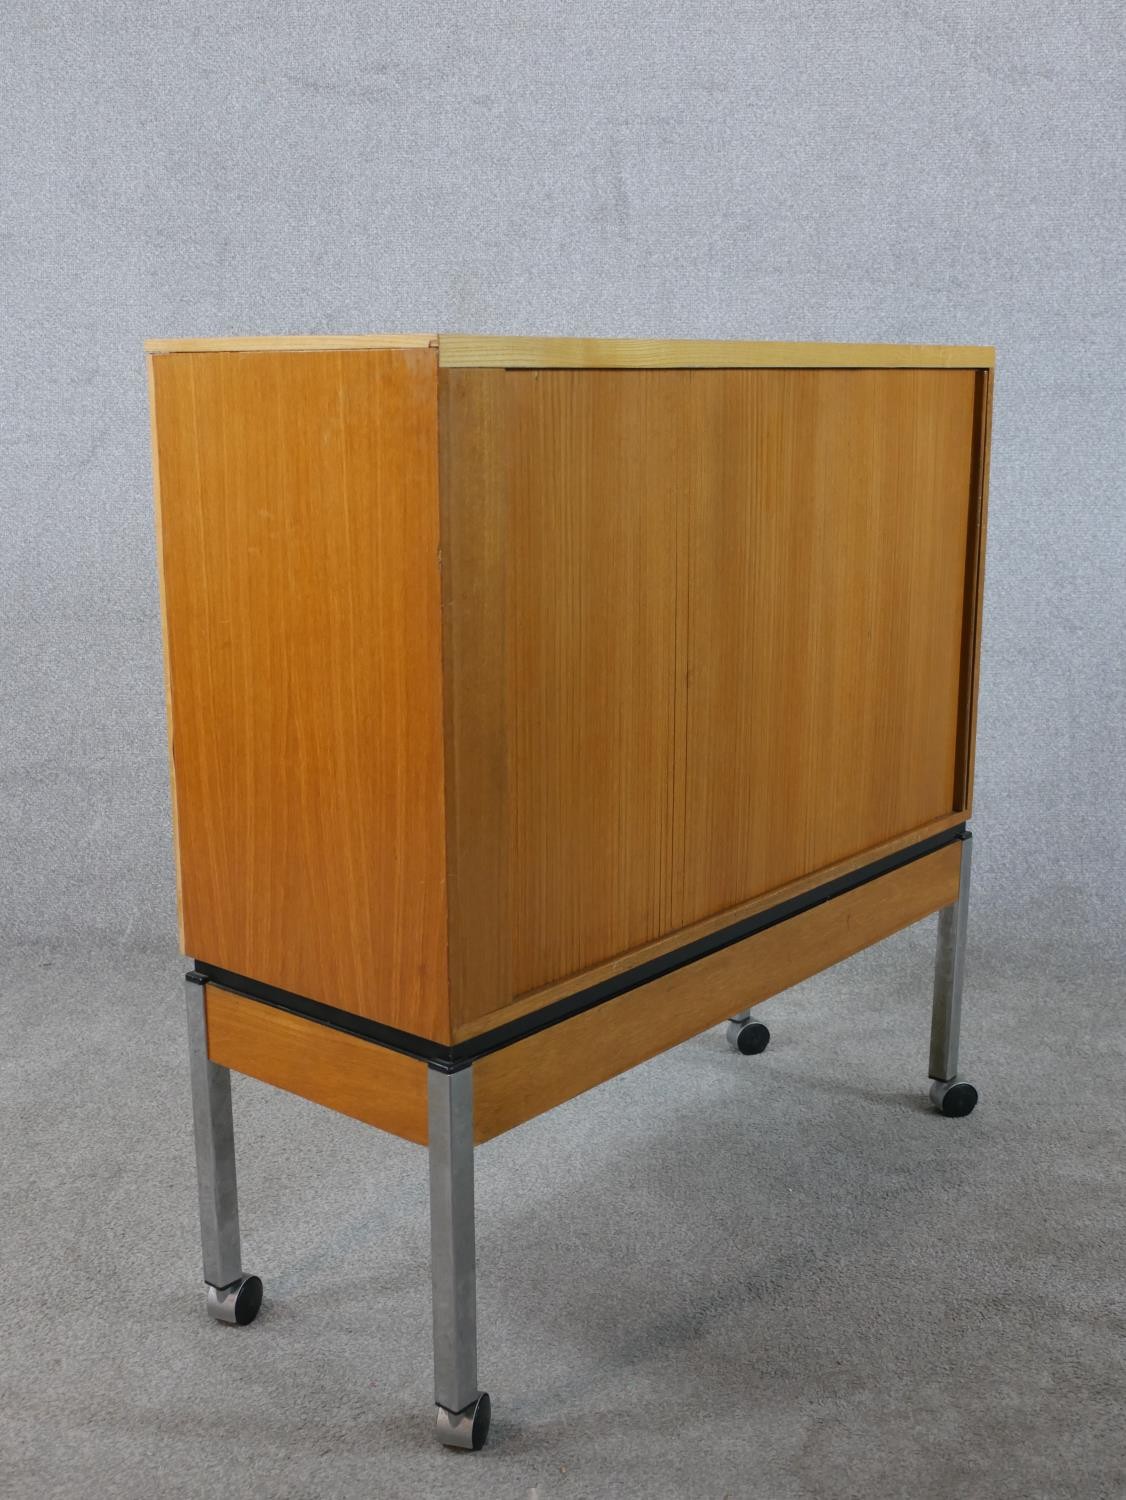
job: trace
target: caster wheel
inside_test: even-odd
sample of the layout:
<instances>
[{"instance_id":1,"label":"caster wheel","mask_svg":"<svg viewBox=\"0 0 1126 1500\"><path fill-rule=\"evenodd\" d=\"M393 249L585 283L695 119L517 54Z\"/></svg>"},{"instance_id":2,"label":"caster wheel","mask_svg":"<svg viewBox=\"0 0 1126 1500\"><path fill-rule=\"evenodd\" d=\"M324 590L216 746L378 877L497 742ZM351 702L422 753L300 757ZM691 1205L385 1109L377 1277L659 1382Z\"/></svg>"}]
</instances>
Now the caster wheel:
<instances>
[{"instance_id":1,"label":"caster wheel","mask_svg":"<svg viewBox=\"0 0 1126 1500\"><path fill-rule=\"evenodd\" d=\"M491 1404L489 1394L481 1392L475 1400L459 1412L451 1412L439 1404L437 1414L437 1435L440 1442L448 1447L477 1451L483 1447L488 1437L491 1418Z\"/></svg>"},{"instance_id":2,"label":"caster wheel","mask_svg":"<svg viewBox=\"0 0 1126 1500\"><path fill-rule=\"evenodd\" d=\"M757 1021L732 1019L727 1022L727 1040L732 1049L744 1055L756 1055L762 1053L770 1042L770 1032L766 1025Z\"/></svg>"},{"instance_id":3,"label":"caster wheel","mask_svg":"<svg viewBox=\"0 0 1126 1500\"><path fill-rule=\"evenodd\" d=\"M207 1308L209 1315L218 1321L244 1326L252 1322L259 1312L263 1297L263 1285L261 1279L255 1275L244 1275L237 1281L221 1288L207 1285Z\"/></svg>"},{"instance_id":4,"label":"caster wheel","mask_svg":"<svg viewBox=\"0 0 1126 1500\"><path fill-rule=\"evenodd\" d=\"M948 1081L936 1081L931 1084L930 1095L932 1103L944 1116L952 1118L965 1117L973 1111L978 1102L978 1092L973 1085L963 1080L955 1079Z\"/></svg>"}]
</instances>

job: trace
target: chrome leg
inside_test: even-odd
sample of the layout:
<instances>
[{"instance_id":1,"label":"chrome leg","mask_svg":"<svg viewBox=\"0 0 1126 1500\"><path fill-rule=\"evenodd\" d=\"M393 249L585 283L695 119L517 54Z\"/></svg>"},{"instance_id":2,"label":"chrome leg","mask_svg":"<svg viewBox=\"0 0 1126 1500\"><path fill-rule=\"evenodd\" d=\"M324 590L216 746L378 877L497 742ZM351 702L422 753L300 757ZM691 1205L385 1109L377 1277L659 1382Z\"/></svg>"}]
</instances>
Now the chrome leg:
<instances>
[{"instance_id":1,"label":"chrome leg","mask_svg":"<svg viewBox=\"0 0 1126 1500\"><path fill-rule=\"evenodd\" d=\"M932 1080L931 1100L946 1115L967 1115L978 1101L974 1087L957 1077L962 997L970 892L972 838L968 834L961 840L961 863L958 899L939 913L934 983L929 1075Z\"/></svg>"},{"instance_id":2,"label":"chrome leg","mask_svg":"<svg viewBox=\"0 0 1126 1500\"><path fill-rule=\"evenodd\" d=\"M428 1083L429 1147L434 1362L438 1436L446 1446L479 1449L487 1437L490 1415L490 1399L477 1386L475 1225L474 1220L473 1070L471 1066L451 1073L430 1067Z\"/></svg>"},{"instance_id":3,"label":"chrome leg","mask_svg":"<svg viewBox=\"0 0 1126 1500\"><path fill-rule=\"evenodd\" d=\"M205 981L193 972L186 980L189 1051L204 1279L207 1286L207 1311L219 1321L243 1324L252 1321L261 1304L262 1286L258 1277L245 1275L242 1270L230 1078L229 1070L212 1062L207 1055Z\"/></svg>"}]
</instances>

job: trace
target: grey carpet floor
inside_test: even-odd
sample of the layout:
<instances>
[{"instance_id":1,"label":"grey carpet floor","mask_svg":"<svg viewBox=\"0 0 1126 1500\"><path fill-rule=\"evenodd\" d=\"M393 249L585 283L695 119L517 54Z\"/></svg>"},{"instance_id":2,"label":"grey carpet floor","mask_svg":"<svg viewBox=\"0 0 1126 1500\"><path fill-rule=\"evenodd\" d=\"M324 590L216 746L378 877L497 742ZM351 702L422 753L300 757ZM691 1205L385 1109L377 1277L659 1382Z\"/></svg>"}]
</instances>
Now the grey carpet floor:
<instances>
[{"instance_id":1,"label":"grey carpet floor","mask_svg":"<svg viewBox=\"0 0 1126 1500\"><path fill-rule=\"evenodd\" d=\"M14 951L1 965L0 1160L0 1493L5 1497L577 1497L760 1497L764 1500L1113 1497L1126 1494L1124 1004L1122 969L1058 949L1009 963L980 942L972 948L963 1059L983 1098L971 1119L946 1122L925 1107L925 1046L933 923L927 923L762 1007L775 1039L761 1058L737 1059L716 1030L485 1147L477 1154L481 1374L494 1399L494 1436L481 1455L445 1452L432 1441L425 1154L247 1079L235 1083L245 1258L267 1283L258 1323L240 1331L209 1322L201 1300L178 959L166 953Z\"/></svg>"}]
</instances>

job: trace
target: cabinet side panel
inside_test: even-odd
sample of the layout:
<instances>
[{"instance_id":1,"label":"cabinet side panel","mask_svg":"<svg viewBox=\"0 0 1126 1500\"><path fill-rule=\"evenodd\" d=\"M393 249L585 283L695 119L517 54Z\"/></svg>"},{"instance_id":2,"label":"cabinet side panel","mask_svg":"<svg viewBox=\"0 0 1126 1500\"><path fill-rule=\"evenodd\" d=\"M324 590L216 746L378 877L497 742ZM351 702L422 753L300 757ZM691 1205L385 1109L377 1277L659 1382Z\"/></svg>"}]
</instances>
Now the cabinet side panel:
<instances>
[{"instance_id":1,"label":"cabinet side panel","mask_svg":"<svg viewBox=\"0 0 1126 1500\"><path fill-rule=\"evenodd\" d=\"M183 928L185 950L203 961L399 1028L444 1041L449 1035L446 930L437 446L437 364L433 349L379 351L180 353L153 358L160 530Z\"/></svg>"}]
</instances>

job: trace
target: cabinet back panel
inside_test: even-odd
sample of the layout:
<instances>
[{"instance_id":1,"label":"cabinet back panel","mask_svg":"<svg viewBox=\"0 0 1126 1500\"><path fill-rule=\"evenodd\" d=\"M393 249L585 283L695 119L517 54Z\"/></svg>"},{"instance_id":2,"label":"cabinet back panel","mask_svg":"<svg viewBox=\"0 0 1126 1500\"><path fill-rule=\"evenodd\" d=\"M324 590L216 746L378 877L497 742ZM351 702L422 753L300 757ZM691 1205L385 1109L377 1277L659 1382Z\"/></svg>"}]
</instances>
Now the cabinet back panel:
<instances>
[{"instance_id":1,"label":"cabinet back panel","mask_svg":"<svg viewBox=\"0 0 1126 1500\"><path fill-rule=\"evenodd\" d=\"M433 349L176 353L152 357L158 505L183 944L198 959L394 1026L447 1041L448 1011L437 477L437 365Z\"/></svg>"},{"instance_id":2,"label":"cabinet back panel","mask_svg":"<svg viewBox=\"0 0 1126 1500\"><path fill-rule=\"evenodd\" d=\"M506 625L508 900L513 994L528 992L958 811L957 765L968 548L974 509L977 373L969 370L795 370L472 372L504 383L503 418L492 404L494 441L503 444Z\"/></svg>"}]
</instances>

